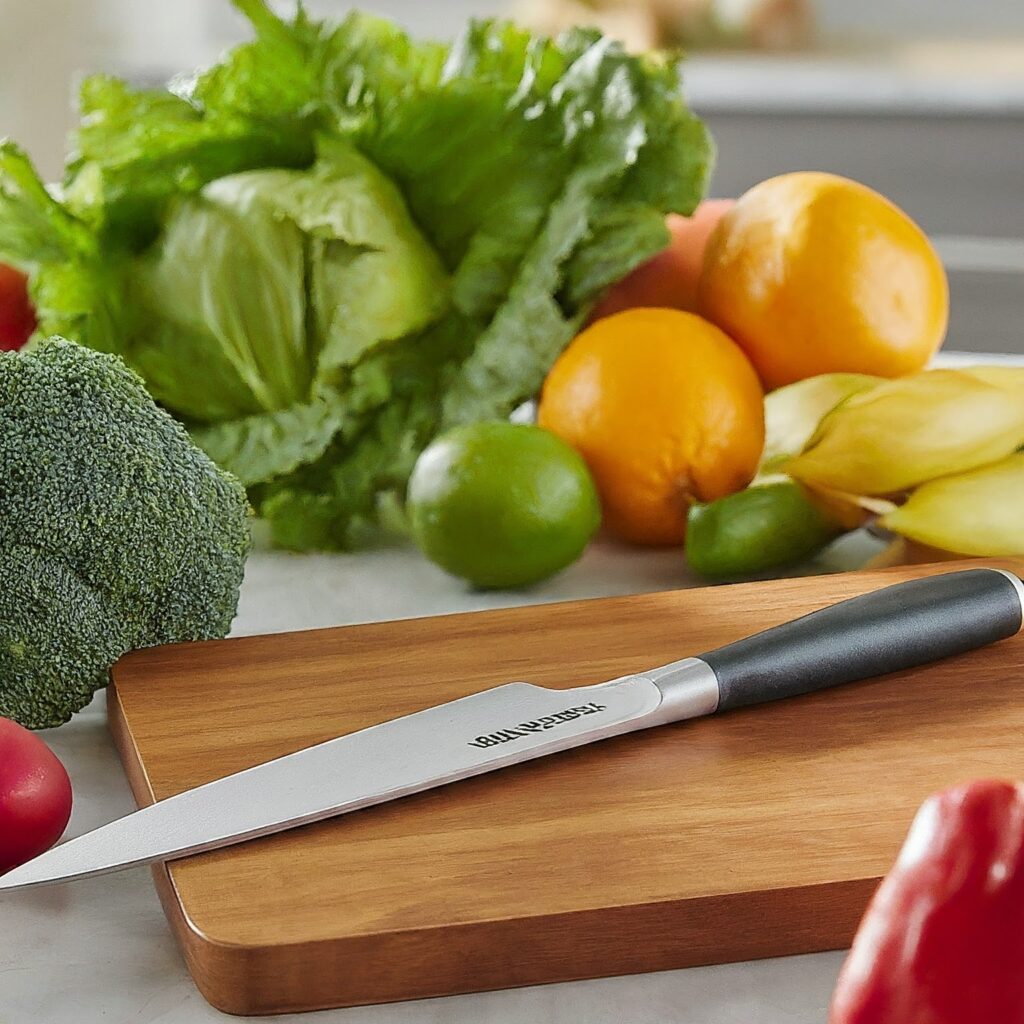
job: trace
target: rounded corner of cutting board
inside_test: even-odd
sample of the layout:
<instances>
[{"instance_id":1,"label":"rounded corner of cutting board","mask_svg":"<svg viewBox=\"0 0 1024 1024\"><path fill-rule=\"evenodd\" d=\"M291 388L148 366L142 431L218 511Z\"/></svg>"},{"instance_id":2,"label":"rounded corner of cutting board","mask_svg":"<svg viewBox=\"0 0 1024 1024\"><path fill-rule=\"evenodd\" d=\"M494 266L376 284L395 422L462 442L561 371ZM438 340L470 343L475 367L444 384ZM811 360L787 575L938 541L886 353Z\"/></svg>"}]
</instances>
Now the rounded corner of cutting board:
<instances>
[{"instance_id":1,"label":"rounded corner of cutting board","mask_svg":"<svg viewBox=\"0 0 1024 1024\"><path fill-rule=\"evenodd\" d=\"M300 1005L284 1005L273 992L273 980L267 978L266 947L215 936L196 920L196 914L179 895L167 865L156 865L153 869L154 880L162 906L174 933L196 987L209 1004L223 1013L240 1017L282 1013L291 1010L314 1009ZM271 981L271 994L267 992L267 980Z\"/></svg>"}]
</instances>

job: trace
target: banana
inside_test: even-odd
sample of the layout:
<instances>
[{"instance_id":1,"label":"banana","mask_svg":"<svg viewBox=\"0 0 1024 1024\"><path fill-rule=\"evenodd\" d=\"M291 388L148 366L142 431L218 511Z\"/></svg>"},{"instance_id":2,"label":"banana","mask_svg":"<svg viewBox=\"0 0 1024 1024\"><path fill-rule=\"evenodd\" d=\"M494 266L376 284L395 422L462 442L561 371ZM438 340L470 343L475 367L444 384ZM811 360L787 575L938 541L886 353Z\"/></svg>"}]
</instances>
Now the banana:
<instances>
[{"instance_id":1,"label":"banana","mask_svg":"<svg viewBox=\"0 0 1024 1024\"><path fill-rule=\"evenodd\" d=\"M967 472L934 480L916 489L906 503L880 518L880 525L897 534L932 547L965 555L991 556L1024 554L1024 453L1016 453L1001 461Z\"/></svg>"},{"instance_id":2,"label":"banana","mask_svg":"<svg viewBox=\"0 0 1024 1024\"><path fill-rule=\"evenodd\" d=\"M883 378L854 373L830 373L809 378L778 389L768 394L765 399L766 437L760 472L766 474L772 473L791 458L801 453L817 429L823 417L852 395L862 392L882 382Z\"/></svg>"},{"instance_id":3,"label":"banana","mask_svg":"<svg viewBox=\"0 0 1024 1024\"><path fill-rule=\"evenodd\" d=\"M1024 443L1024 398L1019 387L994 384L974 373L952 370L933 370L890 381L853 395L825 416L804 452L781 467L785 472L809 486L860 495L897 495L935 478L960 473L1003 459Z\"/></svg>"},{"instance_id":4,"label":"banana","mask_svg":"<svg viewBox=\"0 0 1024 1024\"><path fill-rule=\"evenodd\" d=\"M1024 396L1024 367L1018 366L994 365L980 365L978 366L963 367L961 371L985 382L1017 393Z\"/></svg>"}]
</instances>

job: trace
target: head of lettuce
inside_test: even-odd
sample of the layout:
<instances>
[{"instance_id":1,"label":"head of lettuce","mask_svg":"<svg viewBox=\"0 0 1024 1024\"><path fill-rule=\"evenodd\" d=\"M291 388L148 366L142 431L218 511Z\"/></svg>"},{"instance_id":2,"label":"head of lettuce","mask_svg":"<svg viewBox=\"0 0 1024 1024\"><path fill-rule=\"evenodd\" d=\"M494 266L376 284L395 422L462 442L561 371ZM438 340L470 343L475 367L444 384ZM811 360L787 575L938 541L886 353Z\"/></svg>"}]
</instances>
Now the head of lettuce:
<instances>
[{"instance_id":1,"label":"head of lettuce","mask_svg":"<svg viewBox=\"0 0 1024 1024\"><path fill-rule=\"evenodd\" d=\"M348 547L400 497L417 454L437 432L454 424L504 416L537 388L600 292L666 243L665 212L690 213L703 194L711 159L707 132L683 104L675 62L659 55L634 57L594 31L574 31L554 41L534 37L504 22L473 23L452 45L413 42L390 23L355 13L336 26L314 21L301 11L292 22L278 19L261 0L235 0L255 28L255 38L209 69L162 90L137 90L104 75L86 79L64 181L48 190L15 144L0 144L0 257L29 271L42 335L57 334L123 357L217 463L241 478L278 544L298 549Z\"/></svg>"}]
</instances>

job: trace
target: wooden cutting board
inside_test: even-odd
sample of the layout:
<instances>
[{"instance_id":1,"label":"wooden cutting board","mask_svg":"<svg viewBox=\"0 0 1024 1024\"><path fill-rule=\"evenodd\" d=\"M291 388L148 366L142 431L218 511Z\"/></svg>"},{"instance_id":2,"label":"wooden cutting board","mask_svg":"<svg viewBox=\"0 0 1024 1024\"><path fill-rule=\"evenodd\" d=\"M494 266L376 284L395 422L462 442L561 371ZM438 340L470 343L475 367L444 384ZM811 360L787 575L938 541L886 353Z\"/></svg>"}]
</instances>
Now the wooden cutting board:
<instances>
[{"instance_id":1,"label":"wooden cutting board","mask_svg":"<svg viewBox=\"0 0 1024 1024\"><path fill-rule=\"evenodd\" d=\"M927 793L966 777L1024 775L1024 640L1016 639L933 666L819 694L619 738L156 870L160 896L196 982L209 1001L228 1012L257 1014L379 1002L839 948L847 944L877 880L890 866L917 806ZM299 748L512 679L558 688L588 684L706 650L835 601L903 579L951 569L950 564L568 603L160 648L132 654L117 665L109 701L111 726L138 801L142 805ZM1024 558L987 563L1024 571Z\"/></svg>"}]
</instances>

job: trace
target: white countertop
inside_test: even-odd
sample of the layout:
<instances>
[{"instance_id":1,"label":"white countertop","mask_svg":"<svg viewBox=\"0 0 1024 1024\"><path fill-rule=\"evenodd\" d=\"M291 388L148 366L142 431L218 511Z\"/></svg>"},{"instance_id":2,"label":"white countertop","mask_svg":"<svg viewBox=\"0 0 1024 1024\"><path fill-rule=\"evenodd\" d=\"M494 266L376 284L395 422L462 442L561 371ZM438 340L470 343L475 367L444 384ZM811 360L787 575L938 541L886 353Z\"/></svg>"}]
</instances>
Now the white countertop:
<instances>
[{"instance_id":1,"label":"white countertop","mask_svg":"<svg viewBox=\"0 0 1024 1024\"><path fill-rule=\"evenodd\" d=\"M0 900L0 1024L207 1024L230 1019L209 1007L193 987L164 919L147 870L137 870L62 886L10 894ZM590 981L277 1018L307 1024L757 1024L821 1024L843 954L826 954ZM258 550L250 560L234 633L241 635L512 605L668 589L691 585L678 551L636 551L597 543L569 570L540 587L524 592L474 593L406 548L394 548L348 555L302 556ZM69 725L43 735L70 770L77 800L68 836L78 835L135 808L107 732L102 695ZM876 542L853 535L827 557L832 566L866 557ZM970 356L966 362L988 361L988 357Z\"/></svg>"}]
</instances>

